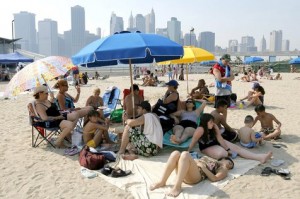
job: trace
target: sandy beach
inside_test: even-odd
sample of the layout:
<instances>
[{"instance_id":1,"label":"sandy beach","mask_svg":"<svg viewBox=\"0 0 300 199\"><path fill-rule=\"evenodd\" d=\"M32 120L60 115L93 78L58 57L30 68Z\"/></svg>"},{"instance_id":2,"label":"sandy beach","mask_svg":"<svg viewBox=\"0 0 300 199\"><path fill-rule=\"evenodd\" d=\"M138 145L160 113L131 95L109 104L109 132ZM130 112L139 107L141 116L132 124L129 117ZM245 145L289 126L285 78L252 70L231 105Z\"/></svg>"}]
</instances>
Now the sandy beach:
<instances>
[{"instance_id":1,"label":"sandy beach","mask_svg":"<svg viewBox=\"0 0 300 199\"><path fill-rule=\"evenodd\" d=\"M31 128L28 117L27 104L34 99L31 93L18 95L15 99L0 100L1 119L0 142L1 149L0 154L0 198L100 198L133 198L130 192L122 190L98 177L91 179L84 178L81 174L77 156L64 156L64 149L55 149L43 144L36 148L31 148ZM266 111L274 114L282 124L282 140L275 141L284 144L288 147L274 148L271 141L260 147L251 150L257 152L264 152L273 151L273 159L281 159L286 162L279 168L288 168L291 173L291 180L285 180L281 177L273 174L267 177L260 176L262 168L271 165L269 160L266 164L257 166L242 176L229 182L224 188L213 194L210 198L243 198L247 199L260 198L298 198L300 194L299 160L300 154L299 138L300 120L300 94L299 89L300 81L293 78L300 77L299 73L291 74L282 72L283 80L270 80L262 79L261 84L266 92L265 99ZM82 85L80 99L76 106L84 106L86 100L96 86L102 90L101 96L107 86L117 86L122 90L130 87L130 80L128 76L124 77L111 77L105 80L89 80L87 87ZM234 128L239 128L243 126L244 117L249 114L256 117L253 107L246 109L228 109L228 123ZM166 91L166 87L140 87L144 92L145 98L153 105ZM233 90L240 99L252 88L252 84L233 80ZM204 74L194 74L189 76L189 90L196 86L199 79L205 79L207 84L214 81L212 75ZM186 81L180 81L179 91L181 100L187 99L187 86ZM0 92L4 91L7 82L0 82ZM210 105L205 108L205 112L210 113L214 108ZM75 95L76 89L71 86L68 93ZM261 124L257 123L253 129L259 130ZM167 77L161 77L158 79L167 81ZM141 84L143 80L139 79L135 83ZM210 92L214 92L214 88L209 88ZM55 82L50 82L51 86Z\"/></svg>"}]
</instances>

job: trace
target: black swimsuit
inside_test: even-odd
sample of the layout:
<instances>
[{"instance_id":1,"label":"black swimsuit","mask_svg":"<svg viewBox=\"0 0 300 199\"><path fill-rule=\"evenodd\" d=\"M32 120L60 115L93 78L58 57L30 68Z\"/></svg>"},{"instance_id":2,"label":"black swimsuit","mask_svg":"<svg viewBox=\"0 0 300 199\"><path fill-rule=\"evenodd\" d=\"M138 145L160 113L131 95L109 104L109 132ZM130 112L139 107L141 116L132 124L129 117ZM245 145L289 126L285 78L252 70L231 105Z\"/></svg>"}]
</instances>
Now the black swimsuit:
<instances>
[{"instance_id":1,"label":"black swimsuit","mask_svg":"<svg viewBox=\"0 0 300 199\"><path fill-rule=\"evenodd\" d=\"M209 140L205 142L203 139L199 139L198 143L199 145L199 150L201 151L209 147L216 145L220 145L215 136L211 139L212 138L207 139Z\"/></svg>"},{"instance_id":2,"label":"black swimsuit","mask_svg":"<svg viewBox=\"0 0 300 199\"><path fill-rule=\"evenodd\" d=\"M51 106L49 107L42 103L38 103L46 107L47 108L46 111L47 116L59 116L61 115L57 108L58 107L54 104L56 103L51 103ZM43 122L38 122L38 126L49 128L59 127L60 123L61 123L62 119L57 119L59 120L55 120Z\"/></svg>"}]
</instances>

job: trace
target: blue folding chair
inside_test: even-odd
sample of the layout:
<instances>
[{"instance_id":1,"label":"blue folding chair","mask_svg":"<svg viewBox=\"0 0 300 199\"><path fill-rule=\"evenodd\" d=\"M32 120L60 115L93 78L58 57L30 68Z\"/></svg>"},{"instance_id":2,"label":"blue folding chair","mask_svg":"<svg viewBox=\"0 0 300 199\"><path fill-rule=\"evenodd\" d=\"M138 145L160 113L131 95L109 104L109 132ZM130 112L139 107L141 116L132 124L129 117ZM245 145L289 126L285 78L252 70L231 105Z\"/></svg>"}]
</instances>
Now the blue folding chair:
<instances>
[{"instance_id":1,"label":"blue folding chair","mask_svg":"<svg viewBox=\"0 0 300 199\"><path fill-rule=\"evenodd\" d=\"M112 112L113 111L115 110L118 104L120 104L120 100L119 97L121 92L119 88L114 87L110 90L106 90L102 98L103 98L103 103L106 108L106 109L103 110L104 116L105 118L109 117Z\"/></svg>"}]
</instances>

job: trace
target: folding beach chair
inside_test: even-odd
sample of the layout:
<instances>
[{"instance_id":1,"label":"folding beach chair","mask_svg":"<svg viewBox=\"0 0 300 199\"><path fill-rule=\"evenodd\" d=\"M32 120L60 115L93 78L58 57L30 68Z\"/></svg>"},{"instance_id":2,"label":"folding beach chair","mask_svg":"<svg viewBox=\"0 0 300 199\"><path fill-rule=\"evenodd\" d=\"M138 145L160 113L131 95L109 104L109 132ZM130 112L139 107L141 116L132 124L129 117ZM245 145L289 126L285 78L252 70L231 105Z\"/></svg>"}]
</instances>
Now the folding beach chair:
<instances>
[{"instance_id":1,"label":"folding beach chair","mask_svg":"<svg viewBox=\"0 0 300 199\"><path fill-rule=\"evenodd\" d=\"M27 106L29 114L29 120L32 130L32 147L38 147L41 143L45 141L45 142L49 143L52 147L56 148L54 144L51 142L51 138L55 135L59 135L60 133L61 132L59 127L53 128L47 128L40 125L44 123L46 127L49 121L43 121L38 115L35 109L35 104L36 103L32 102L27 105Z\"/></svg>"},{"instance_id":2,"label":"folding beach chair","mask_svg":"<svg viewBox=\"0 0 300 199\"><path fill-rule=\"evenodd\" d=\"M120 89L116 87L111 87L107 89L106 90L102 98L103 98L103 103L106 108L107 106L107 108L103 110L104 116L105 117L109 117L113 110L114 112L115 108L116 110L117 104L120 104L120 98L119 100L120 93Z\"/></svg>"},{"instance_id":3,"label":"folding beach chair","mask_svg":"<svg viewBox=\"0 0 300 199\"><path fill-rule=\"evenodd\" d=\"M188 148L192 140L192 137L187 139L186 141L180 144L175 144L170 141L170 138L172 134L173 136L173 131L172 129L168 131L164 134L163 139L163 144L169 146L179 148ZM195 103L197 109L200 105L201 107L201 103L197 101ZM198 127L200 124L200 117L197 122ZM203 113L202 111L201 116Z\"/></svg>"}]
</instances>

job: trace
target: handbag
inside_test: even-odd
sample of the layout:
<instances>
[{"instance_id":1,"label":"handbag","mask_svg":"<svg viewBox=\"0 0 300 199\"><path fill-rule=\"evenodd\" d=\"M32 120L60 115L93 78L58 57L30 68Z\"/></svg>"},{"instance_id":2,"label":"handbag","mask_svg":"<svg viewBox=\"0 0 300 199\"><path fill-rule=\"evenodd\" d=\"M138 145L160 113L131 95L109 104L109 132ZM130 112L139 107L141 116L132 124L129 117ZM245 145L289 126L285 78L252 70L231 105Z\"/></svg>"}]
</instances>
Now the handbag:
<instances>
[{"instance_id":1,"label":"handbag","mask_svg":"<svg viewBox=\"0 0 300 199\"><path fill-rule=\"evenodd\" d=\"M93 153L90 151L88 146L84 146L80 152L79 157L79 161L80 165L88 169L93 170L98 170L102 168L105 164L105 156L101 154L95 153Z\"/></svg>"},{"instance_id":2,"label":"handbag","mask_svg":"<svg viewBox=\"0 0 300 199\"><path fill-rule=\"evenodd\" d=\"M168 115L172 113L177 111L177 105L176 107L173 103L165 104L164 104L162 99L158 99L158 100L154 107L152 112L157 114L158 116L163 115Z\"/></svg>"}]
</instances>

